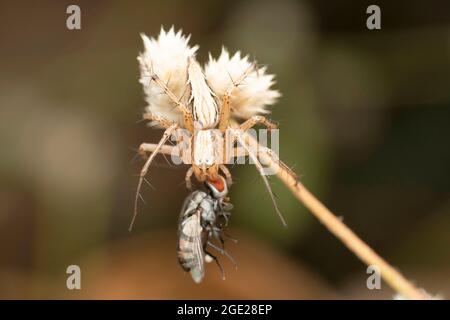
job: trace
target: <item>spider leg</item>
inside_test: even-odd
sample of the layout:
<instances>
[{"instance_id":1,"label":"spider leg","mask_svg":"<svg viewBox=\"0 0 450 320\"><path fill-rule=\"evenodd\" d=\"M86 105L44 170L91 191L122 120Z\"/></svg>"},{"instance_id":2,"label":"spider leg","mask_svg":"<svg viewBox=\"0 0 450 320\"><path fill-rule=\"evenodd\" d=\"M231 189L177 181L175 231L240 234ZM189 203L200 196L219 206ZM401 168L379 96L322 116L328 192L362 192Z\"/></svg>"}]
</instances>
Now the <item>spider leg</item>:
<instances>
[{"instance_id":1,"label":"spider leg","mask_svg":"<svg viewBox=\"0 0 450 320\"><path fill-rule=\"evenodd\" d=\"M277 125L268 120L266 117L260 115L256 115L248 119L238 126L238 131L239 129L241 133L244 133L251 128L258 124L262 124L268 128L268 130L272 130L277 128ZM229 143L224 145L230 146L233 146L236 140L236 135L231 134L233 135L232 136L228 138L230 139ZM242 153L239 149L238 147L237 150L235 148L233 154L230 156L234 157L238 157L240 156L234 154ZM229 162L229 158L227 162L228 164Z\"/></svg>"},{"instance_id":2,"label":"spider leg","mask_svg":"<svg viewBox=\"0 0 450 320\"><path fill-rule=\"evenodd\" d=\"M146 174L152 162L155 157L160 151L165 142L166 142L174 131L178 128L178 124L173 124L168 128L166 129L161 139L155 148L153 152L146 162L141 171L135 198L134 211L132 219L130 224L129 231L131 231L137 214L137 210L138 200L140 197L140 190Z\"/></svg>"},{"instance_id":3,"label":"spider leg","mask_svg":"<svg viewBox=\"0 0 450 320\"><path fill-rule=\"evenodd\" d=\"M234 148L234 154L233 156L235 157L246 156L248 155L247 151L243 148Z\"/></svg>"},{"instance_id":4,"label":"spider leg","mask_svg":"<svg viewBox=\"0 0 450 320\"><path fill-rule=\"evenodd\" d=\"M222 99L219 117L219 123L218 128L223 134L228 127L230 115L230 97L231 91L230 93L226 92L222 98Z\"/></svg>"},{"instance_id":5,"label":"spider leg","mask_svg":"<svg viewBox=\"0 0 450 320\"><path fill-rule=\"evenodd\" d=\"M232 84L225 92L221 100L222 100L220 114L219 123L218 128L223 134L229 126L230 112L231 107L230 102L232 91L240 85L245 79L249 74L255 70L255 65L253 62L236 81L231 78Z\"/></svg>"},{"instance_id":6,"label":"spider leg","mask_svg":"<svg viewBox=\"0 0 450 320\"><path fill-rule=\"evenodd\" d=\"M184 122L184 127L192 133L194 130L194 123L192 114L191 110L182 103L161 79L154 73L152 68L150 68L144 61L143 64L147 71L150 76L151 80L155 82L164 92L168 96L172 103L174 103L177 109L183 114Z\"/></svg>"},{"instance_id":7,"label":"spider leg","mask_svg":"<svg viewBox=\"0 0 450 320\"><path fill-rule=\"evenodd\" d=\"M163 128L167 129L168 128L173 124L172 122L168 120L161 116L154 114L150 112L147 112L143 114L143 119L145 120L149 120L155 122Z\"/></svg>"},{"instance_id":8,"label":"spider leg","mask_svg":"<svg viewBox=\"0 0 450 320\"><path fill-rule=\"evenodd\" d=\"M268 128L269 130L276 129L277 125L266 119L266 117L258 115L255 115L248 119L239 126L239 128L243 133L257 124L262 124Z\"/></svg>"},{"instance_id":9,"label":"spider leg","mask_svg":"<svg viewBox=\"0 0 450 320\"><path fill-rule=\"evenodd\" d=\"M295 180L298 180L297 174L287 165L279 159L278 155L272 150L271 149L266 147L258 146L259 148L258 147L259 152L263 152L267 154L272 160L273 162L279 166L291 176L295 178Z\"/></svg>"},{"instance_id":10,"label":"spider leg","mask_svg":"<svg viewBox=\"0 0 450 320\"><path fill-rule=\"evenodd\" d=\"M147 143L142 143L139 148L138 153L140 156L144 157L149 153L153 153L157 147L158 145L159 144ZM159 151L159 153L167 155L172 155L173 153L174 147L170 145L162 145Z\"/></svg>"},{"instance_id":11,"label":"spider leg","mask_svg":"<svg viewBox=\"0 0 450 320\"><path fill-rule=\"evenodd\" d=\"M270 196L274 207L284 227L287 227L287 224L284 218L279 209L273 192L271 188L268 180L265 174L264 173L263 168L257 157L254 152L252 152L246 142L243 140L240 132L234 129L234 133L236 137L239 142L244 148L248 152L249 156L254 162L262 178L268 192Z\"/></svg>"},{"instance_id":12,"label":"spider leg","mask_svg":"<svg viewBox=\"0 0 450 320\"><path fill-rule=\"evenodd\" d=\"M225 152L226 158L224 159L226 159L225 163L227 164L234 165L235 163L235 158L242 158L248 156L248 154L244 148L240 147L235 147L230 149L231 151L228 153ZM234 144L234 135L232 138Z\"/></svg>"}]
</instances>

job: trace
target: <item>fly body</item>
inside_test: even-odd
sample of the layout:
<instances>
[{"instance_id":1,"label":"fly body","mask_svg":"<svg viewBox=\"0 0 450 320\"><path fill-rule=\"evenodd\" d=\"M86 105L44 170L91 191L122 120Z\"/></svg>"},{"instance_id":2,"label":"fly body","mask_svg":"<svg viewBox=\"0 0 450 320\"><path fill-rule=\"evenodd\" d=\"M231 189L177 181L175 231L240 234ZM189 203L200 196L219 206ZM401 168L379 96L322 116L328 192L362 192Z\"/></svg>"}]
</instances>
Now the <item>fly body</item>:
<instances>
[{"instance_id":1,"label":"fly body","mask_svg":"<svg viewBox=\"0 0 450 320\"><path fill-rule=\"evenodd\" d=\"M205 234L201 225L201 209L196 208L192 211L186 210L181 212L178 231L178 237L179 237L177 249L179 262L183 269L190 272L194 282L198 283L201 282L204 276L204 252L203 248L205 244Z\"/></svg>"},{"instance_id":2,"label":"fly body","mask_svg":"<svg viewBox=\"0 0 450 320\"><path fill-rule=\"evenodd\" d=\"M224 242L223 235L225 235L223 230L224 226L219 220L223 217L227 223L230 214L229 211L232 207L221 194L212 191L216 187L206 185L211 189L209 193L198 190L189 194L184 203L180 214L178 230L178 247L177 245L178 260L183 269L191 274L192 279L197 283L201 282L205 273L204 262L207 261L215 260L221 270L223 279L224 275L223 268L216 256L207 251L211 248L228 257L234 264L234 261L223 248ZM215 245L212 241L214 239L220 241L222 248Z\"/></svg>"}]
</instances>

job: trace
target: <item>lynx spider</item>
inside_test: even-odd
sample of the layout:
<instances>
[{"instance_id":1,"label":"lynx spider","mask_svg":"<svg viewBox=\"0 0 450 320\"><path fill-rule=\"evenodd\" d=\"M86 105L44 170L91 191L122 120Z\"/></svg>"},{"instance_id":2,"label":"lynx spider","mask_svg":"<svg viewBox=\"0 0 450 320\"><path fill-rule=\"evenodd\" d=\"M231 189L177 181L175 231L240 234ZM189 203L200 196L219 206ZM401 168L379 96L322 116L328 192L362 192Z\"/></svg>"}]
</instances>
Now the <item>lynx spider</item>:
<instances>
[{"instance_id":1,"label":"lynx spider","mask_svg":"<svg viewBox=\"0 0 450 320\"><path fill-rule=\"evenodd\" d=\"M150 166L155 157L158 153L173 155L174 149L172 145L165 144L177 129L186 129L190 133L191 145L191 166L186 173L185 180L187 188L191 190L191 178L193 174L199 182L207 181L213 184L220 190L224 188L224 184L232 185L232 176L225 164L237 156L248 155L252 160L260 174L272 200L274 207L284 226L286 223L278 207L268 180L263 171L263 167L258 159L257 154L245 140L245 132L257 124L265 125L269 130L276 129L276 125L260 115L255 115L236 126L230 120L232 106L230 100L234 90L238 90L250 73L255 70L255 63L251 64L241 75L238 79L231 79L232 84L221 97L215 96L208 84L201 68L194 55L188 58L187 76L188 80L186 86L190 94L187 105L181 102L183 98L176 96L154 71L153 67L145 62L145 67L150 81L154 82L170 100L173 105L183 116L183 125L170 121L161 116L147 112L143 114L143 118L157 123L165 130L161 139L157 144L147 143L142 143L139 148L139 153L143 156L150 154L140 172L134 204L134 211L130 227L131 231L137 213L140 190ZM260 151L265 152L274 160L279 161L277 157L266 148L260 147ZM232 144L223 143L225 134L231 134ZM217 145L225 150L220 150L221 158L216 157ZM236 140L243 148L234 147ZM231 146L232 150L228 150L226 146ZM226 178L221 176L221 171Z\"/></svg>"}]
</instances>

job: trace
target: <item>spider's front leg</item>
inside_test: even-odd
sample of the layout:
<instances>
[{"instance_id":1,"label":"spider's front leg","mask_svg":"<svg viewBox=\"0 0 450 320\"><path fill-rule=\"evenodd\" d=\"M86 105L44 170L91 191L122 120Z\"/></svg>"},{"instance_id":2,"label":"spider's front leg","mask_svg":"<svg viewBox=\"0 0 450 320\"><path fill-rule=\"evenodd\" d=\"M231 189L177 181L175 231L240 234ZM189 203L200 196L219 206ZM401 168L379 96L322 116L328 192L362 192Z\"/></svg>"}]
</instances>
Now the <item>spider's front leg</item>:
<instances>
[{"instance_id":1,"label":"spider's front leg","mask_svg":"<svg viewBox=\"0 0 450 320\"><path fill-rule=\"evenodd\" d=\"M181 102L181 99L178 99L175 95L161 79L153 72L152 68L149 68L145 62L144 64L145 68L146 68L151 80L155 82L163 91L175 105L179 111L183 114L184 123L184 127L192 133L194 132L194 125L193 116L191 110Z\"/></svg>"},{"instance_id":2,"label":"spider's front leg","mask_svg":"<svg viewBox=\"0 0 450 320\"><path fill-rule=\"evenodd\" d=\"M243 132L247 131L248 130L254 126L258 124L261 124L265 126L270 130L276 129L277 125L268 120L265 116L256 115L254 116L242 123L239 127L239 129Z\"/></svg>"},{"instance_id":3,"label":"spider's front leg","mask_svg":"<svg viewBox=\"0 0 450 320\"><path fill-rule=\"evenodd\" d=\"M232 93L226 93L222 98L221 108L219 117L220 117L218 129L223 133L225 132L228 127L229 123L230 113L230 94Z\"/></svg>"},{"instance_id":4,"label":"spider's front leg","mask_svg":"<svg viewBox=\"0 0 450 320\"><path fill-rule=\"evenodd\" d=\"M139 147L138 153L144 158L146 159L147 157L147 153L154 153L158 146L158 144L148 143L142 143ZM174 155L174 148L176 147L169 145L162 145L158 152L159 153L167 155Z\"/></svg>"},{"instance_id":5,"label":"spider's front leg","mask_svg":"<svg viewBox=\"0 0 450 320\"><path fill-rule=\"evenodd\" d=\"M143 119L151 121L157 124L163 128L167 129L175 123L168 120L161 116L154 114L150 112L143 113ZM144 143L140 145L138 153L146 160L147 153L151 153L155 151L157 144ZM169 155L173 155L174 147L167 145L162 145L159 152L163 154Z\"/></svg>"},{"instance_id":6,"label":"spider's front leg","mask_svg":"<svg viewBox=\"0 0 450 320\"><path fill-rule=\"evenodd\" d=\"M147 160L140 173L138 185L135 197L134 211L131 223L130 224L129 230L131 230L134 223L135 218L137 214L137 208L138 200L140 196L140 190L146 174L152 162L156 155L160 152L163 147L164 143L168 140L174 131L178 128L178 124L171 124L165 131L161 139L158 144L154 147L149 148L153 150L151 155Z\"/></svg>"},{"instance_id":7,"label":"spider's front leg","mask_svg":"<svg viewBox=\"0 0 450 320\"><path fill-rule=\"evenodd\" d=\"M232 134L245 150L253 161L256 167L259 172L262 179L270 196L275 209L282 223L285 227L287 226L286 222L278 207L276 200L265 173L263 167L258 158L258 152L255 152L245 140L243 132L239 129L231 129Z\"/></svg>"},{"instance_id":8,"label":"spider's front leg","mask_svg":"<svg viewBox=\"0 0 450 320\"><path fill-rule=\"evenodd\" d=\"M245 79L250 74L255 70L256 64L252 63L239 78L235 80L231 79L232 85L227 89L223 95L221 103L220 118L218 128L223 134L229 126L230 114L230 110L231 108L230 103L231 97L233 90L239 87Z\"/></svg>"},{"instance_id":9,"label":"spider's front leg","mask_svg":"<svg viewBox=\"0 0 450 320\"><path fill-rule=\"evenodd\" d=\"M150 112L147 112L143 114L143 118L144 120L148 120L158 124L160 126L165 129L169 128L169 127L174 123L170 121L161 116L155 114Z\"/></svg>"}]
</instances>

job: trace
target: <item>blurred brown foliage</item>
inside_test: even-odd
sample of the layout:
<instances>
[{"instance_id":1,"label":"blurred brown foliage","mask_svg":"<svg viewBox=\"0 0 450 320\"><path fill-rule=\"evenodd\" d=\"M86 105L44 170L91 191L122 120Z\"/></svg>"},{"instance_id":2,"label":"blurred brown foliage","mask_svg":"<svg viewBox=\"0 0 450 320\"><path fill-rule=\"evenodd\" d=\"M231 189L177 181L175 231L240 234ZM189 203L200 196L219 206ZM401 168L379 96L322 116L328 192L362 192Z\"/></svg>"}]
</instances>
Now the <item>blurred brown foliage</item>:
<instances>
[{"instance_id":1,"label":"blurred brown foliage","mask_svg":"<svg viewBox=\"0 0 450 320\"><path fill-rule=\"evenodd\" d=\"M393 294L385 285L379 293L365 289L366 268L305 211L276 179L271 180L290 227L286 231L280 225L254 168L241 166L232 169L236 182L230 194L235 205L231 225L239 230L239 244L229 246L239 265L237 272L227 263L227 281L221 281L215 266L208 266L206 282L196 287L177 265L174 245L179 208L187 193L182 182L186 168L171 166L162 158L150 171L149 179L156 189L143 192L148 205L142 206L134 232L127 231L140 161L130 162L139 143L156 141L162 133L137 122L144 106L135 56L142 47L139 32L156 36L161 26L181 28L192 35L191 41L200 45L199 61L205 61L209 52L217 56L222 45L250 54L277 76L277 87L284 94L270 116L281 124L281 158L294 167L304 183L366 241L412 279L432 293L450 294L450 241L450 150L447 143L450 135L450 3L442 1L377 2L382 9L382 31L368 31L365 26L367 3L346 1L195 1L125 1L78 1L82 11L82 30L70 31L65 27L67 1L42 1L35 5L19 1L0 4L0 89L0 288L0 298L336 298L388 298ZM81 293L65 290L66 266L80 264L83 276Z\"/></svg>"}]
</instances>

